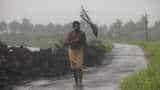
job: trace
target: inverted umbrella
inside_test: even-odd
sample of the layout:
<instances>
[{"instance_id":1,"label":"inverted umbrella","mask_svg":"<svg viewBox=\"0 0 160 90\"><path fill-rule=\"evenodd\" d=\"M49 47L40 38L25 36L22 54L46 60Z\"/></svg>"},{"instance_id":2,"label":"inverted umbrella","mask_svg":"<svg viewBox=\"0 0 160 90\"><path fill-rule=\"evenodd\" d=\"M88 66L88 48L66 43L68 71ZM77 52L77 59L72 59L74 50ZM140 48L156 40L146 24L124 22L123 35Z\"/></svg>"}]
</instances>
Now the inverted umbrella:
<instances>
[{"instance_id":1,"label":"inverted umbrella","mask_svg":"<svg viewBox=\"0 0 160 90\"><path fill-rule=\"evenodd\" d=\"M80 17L86 22L89 24L92 30L93 33L97 38L98 34L98 26L91 21L91 19L84 8L83 7L82 5L82 9Z\"/></svg>"}]
</instances>

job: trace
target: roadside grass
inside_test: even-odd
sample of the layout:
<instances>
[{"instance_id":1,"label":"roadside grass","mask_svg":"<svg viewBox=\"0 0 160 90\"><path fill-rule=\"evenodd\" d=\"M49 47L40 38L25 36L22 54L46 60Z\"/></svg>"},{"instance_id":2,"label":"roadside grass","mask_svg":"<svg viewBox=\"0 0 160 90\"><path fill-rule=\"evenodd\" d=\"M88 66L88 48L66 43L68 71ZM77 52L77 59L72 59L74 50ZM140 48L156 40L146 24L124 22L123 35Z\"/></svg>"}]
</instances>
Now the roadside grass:
<instances>
[{"instance_id":1,"label":"roadside grass","mask_svg":"<svg viewBox=\"0 0 160 90\"><path fill-rule=\"evenodd\" d=\"M131 75L124 80L122 81L121 86L121 90L160 90L160 42L145 42L137 41L139 42L135 41L137 42L132 42L132 44L140 45L144 50L145 51L145 55L147 58L149 63L147 67L148 68L140 71L138 71L132 75Z\"/></svg>"}]
</instances>

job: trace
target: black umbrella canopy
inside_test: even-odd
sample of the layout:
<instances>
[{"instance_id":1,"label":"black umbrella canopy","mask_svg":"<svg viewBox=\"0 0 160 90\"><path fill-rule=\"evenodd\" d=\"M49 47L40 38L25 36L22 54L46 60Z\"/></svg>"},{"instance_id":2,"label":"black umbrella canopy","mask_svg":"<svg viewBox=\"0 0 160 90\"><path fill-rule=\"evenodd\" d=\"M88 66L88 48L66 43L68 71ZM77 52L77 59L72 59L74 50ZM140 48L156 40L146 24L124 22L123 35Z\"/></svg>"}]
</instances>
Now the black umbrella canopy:
<instances>
[{"instance_id":1,"label":"black umbrella canopy","mask_svg":"<svg viewBox=\"0 0 160 90\"><path fill-rule=\"evenodd\" d=\"M97 37L98 37L98 26L91 21L91 19L84 8L83 7L82 5L82 9L80 17L83 19L81 20L83 20L89 24L92 30L93 34Z\"/></svg>"},{"instance_id":2,"label":"black umbrella canopy","mask_svg":"<svg viewBox=\"0 0 160 90\"><path fill-rule=\"evenodd\" d=\"M92 24L89 26L91 26L93 34L97 37L98 37L98 28L96 24Z\"/></svg>"}]
</instances>

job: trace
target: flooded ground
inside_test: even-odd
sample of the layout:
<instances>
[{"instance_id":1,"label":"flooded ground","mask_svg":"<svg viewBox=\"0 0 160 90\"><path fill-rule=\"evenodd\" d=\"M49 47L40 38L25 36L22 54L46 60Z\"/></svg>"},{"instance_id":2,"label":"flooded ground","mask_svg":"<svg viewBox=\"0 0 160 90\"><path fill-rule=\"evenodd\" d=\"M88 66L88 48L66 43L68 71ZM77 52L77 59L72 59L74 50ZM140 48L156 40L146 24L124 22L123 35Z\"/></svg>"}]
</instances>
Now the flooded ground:
<instances>
[{"instance_id":1,"label":"flooded ground","mask_svg":"<svg viewBox=\"0 0 160 90\"><path fill-rule=\"evenodd\" d=\"M26 83L28 84L20 86L16 86L15 85L14 90L119 90L119 86L121 81L122 80L127 76L132 73L136 70L142 69L146 67L147 63L145 59L143 50L139 47L135 45L119 44L115 43L114 46L113 51L112 49L111 55L107 56L108 58L104 60L103 65L101 66L86 69L84 75L83 87L77 88L75 88L74 83L74 82L71 76L66 76L60 79L56 80L41 80L33 81L30 83Z\"/></svg>"}]
</instances>

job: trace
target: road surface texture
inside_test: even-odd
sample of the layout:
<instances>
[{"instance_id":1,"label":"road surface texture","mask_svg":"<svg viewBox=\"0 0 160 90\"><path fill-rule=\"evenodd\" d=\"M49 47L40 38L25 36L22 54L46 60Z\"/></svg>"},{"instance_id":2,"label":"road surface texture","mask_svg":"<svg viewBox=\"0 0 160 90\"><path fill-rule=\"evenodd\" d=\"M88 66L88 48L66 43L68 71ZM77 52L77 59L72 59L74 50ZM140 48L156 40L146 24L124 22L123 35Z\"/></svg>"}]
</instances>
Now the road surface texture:
<instances>
[{"instance_id":1,"label":"road surface texture","mask_svg":"<svg viewBox=\"0 0 160 90\"><path fill-rule=\"evenodd\" d=\"M146 59L145 59L143 50L139 47L135 45L120 44L116 43L115 42L114 47L110 55L106 55L108 58L104 60L103 65L97 67L86 69L84 72L84 76L83 87L79 88L77 88L74 86L74 82L72 77L70 76L66 76L60 79L56 80L43 80L33 81L23 86L17 86L13 89L16 90L117 90L121 89L119 87L120 83L125 77L134 72L141 69L146 68L147 64Z\"/></svg>"}]
</instances>

